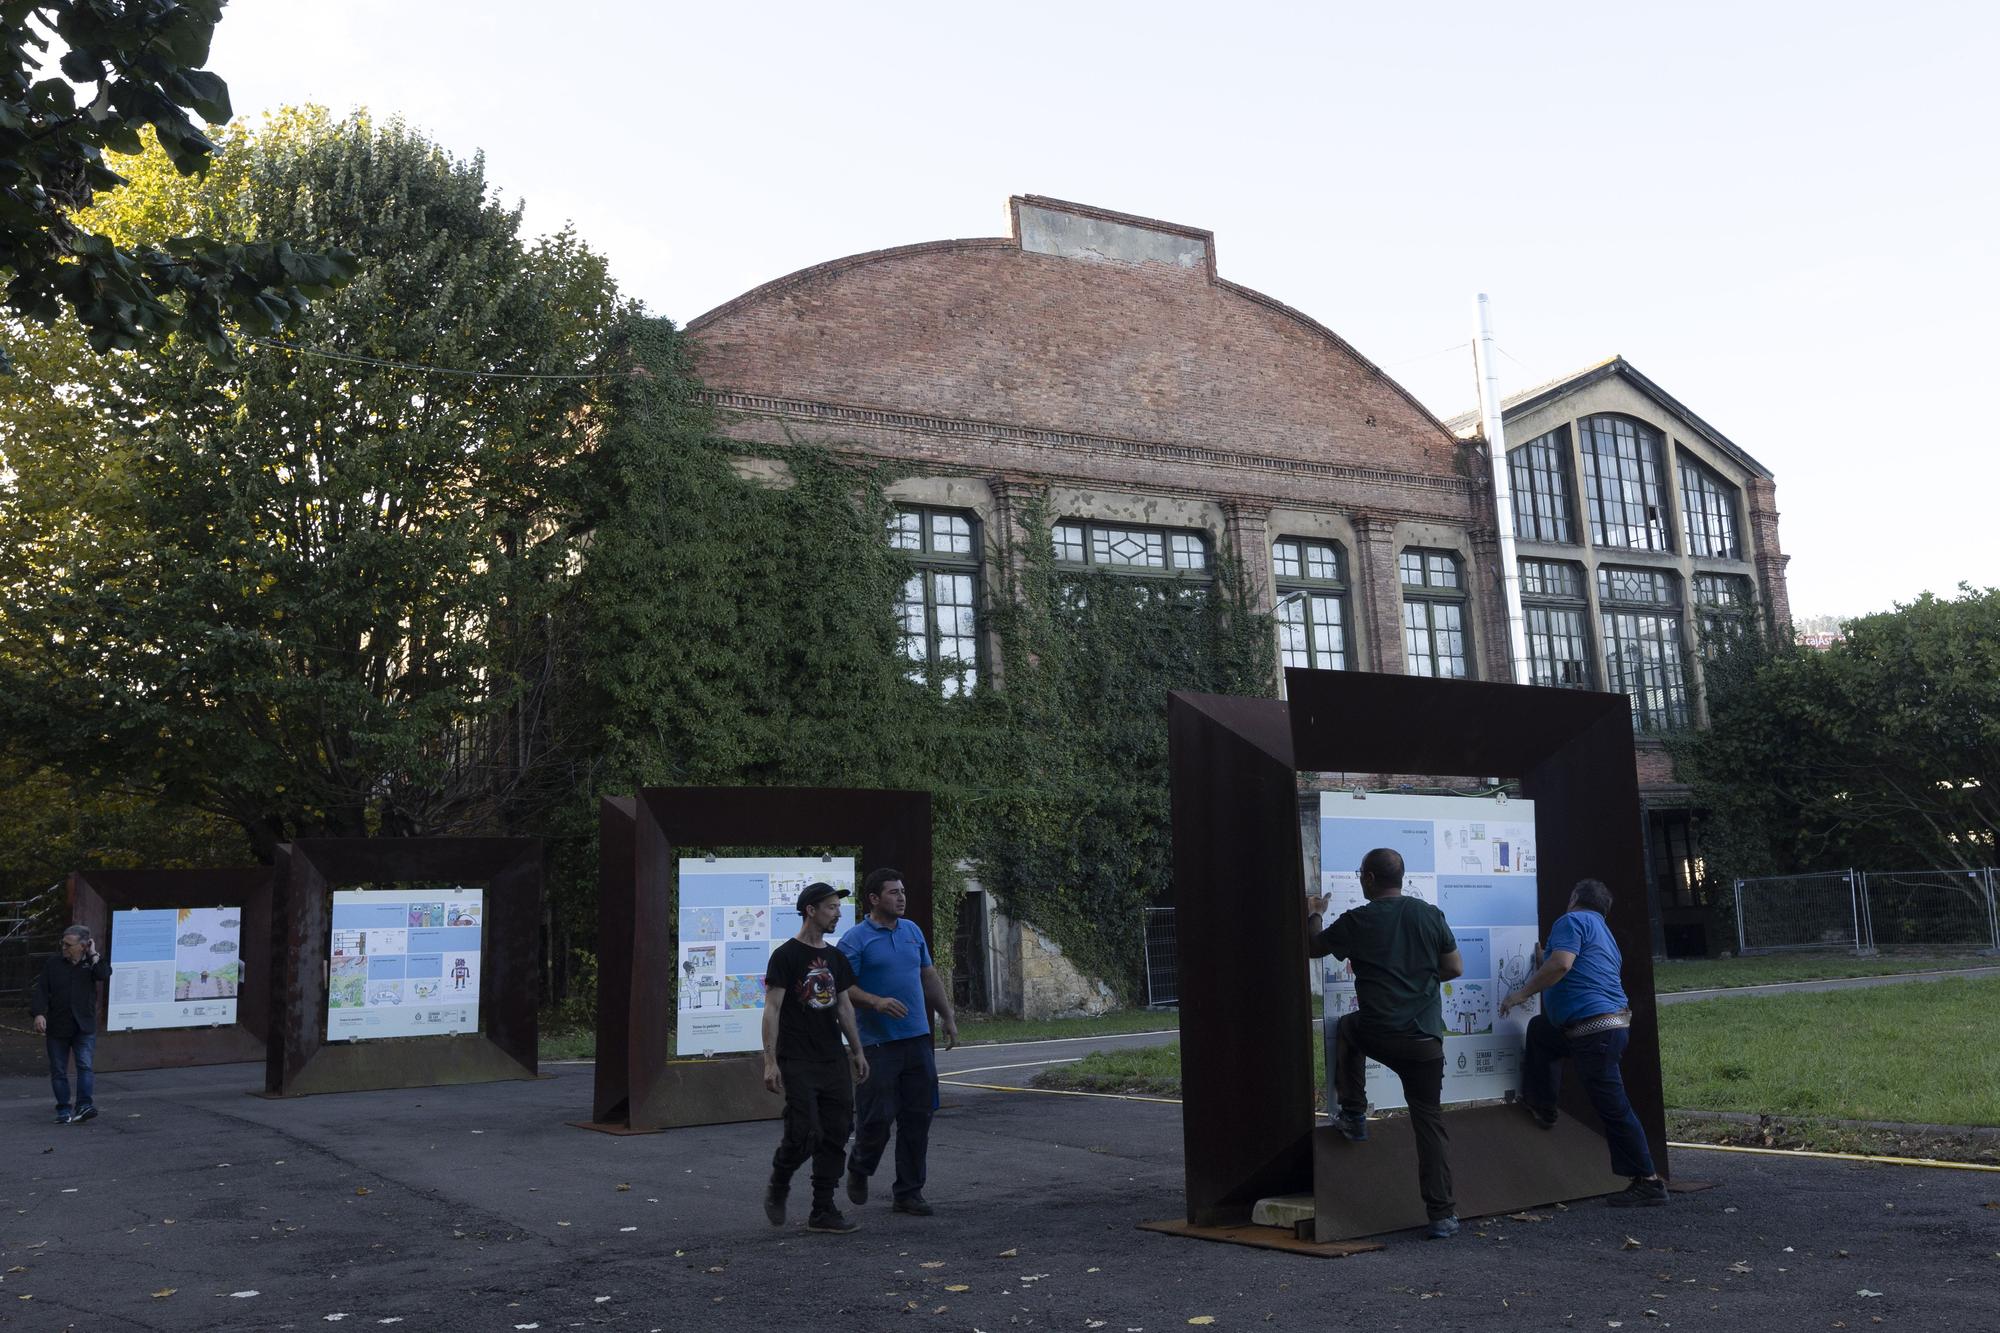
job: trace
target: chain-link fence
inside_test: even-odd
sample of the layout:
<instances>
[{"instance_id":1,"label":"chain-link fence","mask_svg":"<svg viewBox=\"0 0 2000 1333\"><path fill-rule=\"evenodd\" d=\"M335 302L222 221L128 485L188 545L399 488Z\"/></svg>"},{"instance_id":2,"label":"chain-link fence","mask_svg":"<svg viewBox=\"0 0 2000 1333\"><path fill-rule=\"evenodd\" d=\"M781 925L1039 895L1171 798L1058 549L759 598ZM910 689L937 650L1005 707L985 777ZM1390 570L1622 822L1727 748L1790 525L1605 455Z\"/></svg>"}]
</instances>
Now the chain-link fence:
<instances>
[{"instance_id":1,"label":"chain-link fence","mask_svg":"<svg viewBox=\"0 0 2000 1333\"><path fill-rule=\"evenodd\" d=\"M1735 880L1735 900L1739 953L1840 949L1864 953L1868 947L1858 875L1849 871Z\"/></svg>"},{"instance_id":2,"label":"chain-link fence","mask_svg":"<svg viewBox=\"0 0 2000 1333\"><path fill-rule=\"evenodd\" d=\"M1144 931L1143 935L1147 1001L1148 1008L1178 1006L1178 976L1177 941L1174 909L1170 907L1149 907L1144 909Z\"/></svg>"},{"instance_id":3,"label":"chain-link fence","mask_svg":"<svg viewBox=\"0 0 2000 1333\"><path fill-rule=\"evenodd\" d=\"M2000 949L2000 930L1996 930L1993 870L1926 870L1865 873L1864 914L1871 946L1877 949L1930 949L1981 950Z\"/></svg>"},{"instance_id":4,"label":"chain-link fence","mask_svg":"<svg viewBox=\"0 0 2000 1333\"><path fill-rule=\"evenodd\" d=\"M1995 903L2000 877L1994 869L1881 872L1844 871L1735 880L1734 890L1739 952L1748 954L1805 950L1841 950L1863 955L1882 949L1914 949L2000 951L2000 904Z\"/></svg>"}]
</instances>

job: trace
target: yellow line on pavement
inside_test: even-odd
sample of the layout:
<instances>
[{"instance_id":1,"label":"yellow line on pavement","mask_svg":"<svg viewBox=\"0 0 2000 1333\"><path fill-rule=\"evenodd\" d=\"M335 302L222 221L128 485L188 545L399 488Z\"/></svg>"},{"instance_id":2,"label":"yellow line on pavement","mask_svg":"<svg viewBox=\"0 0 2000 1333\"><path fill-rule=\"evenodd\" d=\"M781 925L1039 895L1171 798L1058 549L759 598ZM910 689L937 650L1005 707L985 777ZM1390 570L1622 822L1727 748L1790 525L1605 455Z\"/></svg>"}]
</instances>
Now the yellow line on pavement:
<instances>
[{"instance_id":1,"label":"yellow line on pavement","mask_svg":"<svg viewBox=\"0 0 2000 1333\"><path fill-rule=\"evenodd\" d=\"M1669 1141L1670 1148L1862 1162L1903 1166L1990 1172L2000 1172L2000 1165L1956 1162L1925 1158L1913 1158L1807 1150L1784 1149Z\"/></svg>"}]
</instances>

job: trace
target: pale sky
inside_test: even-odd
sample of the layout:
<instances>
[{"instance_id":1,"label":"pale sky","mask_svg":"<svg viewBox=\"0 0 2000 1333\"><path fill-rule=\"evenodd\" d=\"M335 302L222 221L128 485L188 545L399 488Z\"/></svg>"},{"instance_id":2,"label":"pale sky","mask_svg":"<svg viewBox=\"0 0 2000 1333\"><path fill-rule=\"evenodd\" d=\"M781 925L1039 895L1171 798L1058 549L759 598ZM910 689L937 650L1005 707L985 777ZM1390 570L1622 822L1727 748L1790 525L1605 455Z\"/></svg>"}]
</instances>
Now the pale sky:
<instances>
[{"instance_id":1,"label":"pale sky","mask_svg":"<svg viewBox=\"0 0 2000 1333\"><path fill-rule=\"evenodd\" d=\"M1444 418L1476 405L1470 347L1477 292L1490 292L1509 394L1619 353L1775 473L1794 614L1860 614L1959 584L2000 585L1999 458L1983 408L2000 296L2000 6L1970 3L1394 4L704 4L522 0L231 0L209 66L229 82L239 118L293 102L400 115L457 154L485 151L490 179L543 232L572 220L632 296L681 323L764 281L841 255L933 239L1005 235L1008 195L1038 193L1214 230L1219 273L1298 308L1337 331Z\"/></svg>"}]
</instances>

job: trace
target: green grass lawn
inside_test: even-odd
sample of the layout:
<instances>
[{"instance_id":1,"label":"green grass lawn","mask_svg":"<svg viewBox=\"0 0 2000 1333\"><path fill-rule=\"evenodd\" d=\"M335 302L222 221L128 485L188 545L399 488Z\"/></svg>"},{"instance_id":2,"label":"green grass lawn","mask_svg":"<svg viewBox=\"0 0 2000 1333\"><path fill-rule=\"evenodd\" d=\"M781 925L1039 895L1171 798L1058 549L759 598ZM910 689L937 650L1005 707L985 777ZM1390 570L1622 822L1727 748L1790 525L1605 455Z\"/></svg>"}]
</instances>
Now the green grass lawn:
<instances>
[{"instance_id":1,"label":"green grass lawn","mask_svg":"<svg viewBox=\"0 0 2000 1333\"><path fill-rule=\"evenodd\" d=\"M1953 979L1935 983L1839 992L1716 999L1660 1009L1662 1060L1667 1104L1677 1108L1810 1117L1949 1125L2000 1125L2000 979ZM1097 1054L1037 1074L1036 1087L1179 1096L1178 1044L1144 1050ZM1321 1044L1313 1041L1315 1088L1325 1083Z\"/></svg>"},{"instance_id":2,"label":"green grass lawn","mask_svg":"<svg viewBox=\"0 0 2000 1333\"><path fill-rule=\"evenodd\" d=\"M1115 1010L1099 1017L1032 1021L1003 1017L989 1017L966 1014L959 1016L960 1045L1111 1035L1178 1029L1178 1010L1131 1010Z\"/></svg>"},{"instance_id":3,"label":"green grass lawn","mask_svg":"<svg viewBox=\"0 0 2000 1333\"><path fill-rule=\"evenodd\" d=\"M1912 972L2000 966L2000 957L1977 955L1857 957L1845 954L1784 954L1725 959L1670 960L1654 963L1656 993Z\"/></svg>"},{"instance_id":4,"label":"green grass lawn","mask_svg":"<svg viewBox=\"0 0 2000 1333\"><path fill-rule=\"evenodd\" d=\"M2000 978L1953 979L1932 983L1809 994L1722 998L1660 1009L1663 1074L1670 1107L1949 1125L2000 1125Z\"/></svg>"}]
</instances>

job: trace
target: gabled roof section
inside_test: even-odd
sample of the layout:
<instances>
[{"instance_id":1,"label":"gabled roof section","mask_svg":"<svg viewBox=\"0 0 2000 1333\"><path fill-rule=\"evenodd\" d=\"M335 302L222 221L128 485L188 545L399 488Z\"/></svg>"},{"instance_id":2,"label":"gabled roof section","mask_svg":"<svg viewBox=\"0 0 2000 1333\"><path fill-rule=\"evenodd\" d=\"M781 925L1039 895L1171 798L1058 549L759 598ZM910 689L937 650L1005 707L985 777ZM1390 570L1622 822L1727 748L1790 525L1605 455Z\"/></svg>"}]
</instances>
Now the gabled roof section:
<instances>
[{"instance_id":1,"label":"gabled roof section","mask_svg":"<svg viewBox=\"0 0 2000 1333\"><path fill-rule=\"evenodd\" d=\"M1770 480L1774 476L1770 470L1656 384L1619 354L1571 374L1502 399L1503 424L1539 409L1560 398L1612 378L1621 379L1680 422L1691 433L1698 436L1755 475ZM1479 438L1483 433L1483 415L1477 408L1446 420L1446 426L1463 439Z\"/></svg>"}]
</instances>

